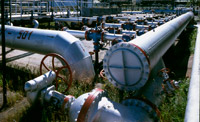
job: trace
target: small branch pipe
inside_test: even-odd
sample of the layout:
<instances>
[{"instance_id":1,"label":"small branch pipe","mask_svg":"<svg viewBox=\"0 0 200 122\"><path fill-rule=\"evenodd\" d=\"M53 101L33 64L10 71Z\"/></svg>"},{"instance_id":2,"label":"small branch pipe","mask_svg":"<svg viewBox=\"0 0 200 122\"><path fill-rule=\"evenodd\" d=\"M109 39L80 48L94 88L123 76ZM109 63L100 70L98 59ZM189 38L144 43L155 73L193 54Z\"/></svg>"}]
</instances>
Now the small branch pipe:
<instances>
[{"instance_id":1,"label":"small branch pipe","mask_svg":"<svg viewBox=\"0 0 200 122\"><path fill-rule=\"evenodd\" d=\"M51 85L54 80L56 76L55 72L51 71L50 71L46 73L45 74L38 77L32 80L26 82L24 88L27 94L27 97L30 103L34 103L37 100L38 96L38 95L42 89Z\"/></svg>"},{"instance_id":2,"label":"small branch pipe","mask_svg":"<svg viewBox=\"0 0 200 122\"><path fill-rule=\"evenodd\" d=\"M111 40L121 39L123 35L121 34L115 34L105 33L103 37L105 40L110 40L113 41Z\"/></svg>"},{"instance_id":3,"label":"small branch pipe","mask_svg":"<svg viewBox=\"0 0 200 122\"><path fill-rule=\"evenodd\" d=\"M111 83L112 83L116 86L122 89L131 90L136 90L144 86L149 78L151 70L158 62L159 60L170 47L174 42L174 41L186 27L190 21L193 17L194 16L192 12L188 12L188 13L182 15L158 27L151 31L147 32L147 33L132 40L127 43L120 43L115 45L108 50L104 58L103 65L103 69L104 67L105 74Z\"/></svg>"},{"instance_id":4,"label":"small branch pipe","mask_svg":"<svg viewBox=\"0 0 200 122\"><path fill-rule=\"evenodd\" d=\"M103 28L120 28L130 30L139 30L143 29L148 30L152 30L150 29L154 27L151 25L140 25L133 23L122 23L124 24L119 23L115 24L116 23L102 23L101 26Z\"/></svg>"},{"instance_id":5,"label":"small branch pipe","mask_svg":"<svg viewBox=\"0 0 200 122\"><path fill-rule=\"evenodd\" d=\"M159 25L159 22L151 22L147 21L146 24L147 25ZM119 21L119 23L129 23L127 22L135 23L135 21ZM143 24L141 25L146 25L144 23L145 23L144 21Z\"/></svg>"},{"instance_id":6,"label":"small branch pipe","mask_svg":"<svg viewBox=\"0 0 200 122\"><path fill-rule=\"evenodd\" d=\"M197 39L196 40L194 56L192 70L189 89L187 100L188 98L187 102L187 105L185 114L185 118L184 121L187 122L199 122L199 90L200 74L200 22L198 25Z\"/></svg>"},{"instance_id":7,"label":"small branch pipe","mask_svg":"<svg viewBox=\"0 0 200 122\"><path fill-rule=\"evenodd\" d=\"M38 28L39 26L39 22L37 20L33 20L34 28Z\"/></svg>"},{"instance_id":8,"label":"small branch pipe","mask_svg":"<svg viewBox=\"0 0 200 122\"><path fill-rule=\"evenodd\" d=\"M81 41L70 34L66 32L62 31L57 31L47 30L28 28L6 26L6 33L5 31L6 37L6 45L11 48L15 49L19 49L32 52L41 53L39 54L57 53L61 55L69 64L72 70L73 74L73 78L83 80L91 80L94 76L94 70L92 60L90 55L86 49L85 48ZM1 39L0 42L1 44Z\"/></svg>"},{"instance_id":9,"label":"small branch pipe","mask_svg":"<svg viewBox=\"0 0 200 122\"><path fill-rule=\"evenodd\" d=\"M102 23L101 26L103 28L111 27L114 28L121 28L122 26L122 24L118 23Z\"/></svg>"},{"instance_id":10,"label":"small branch pipe","mask_svg":"<svg viewBox=\"0 0 200 122\"><path fill-rule=\"evenodd\" d=\"M80 18L54 18L54 21L62 21L75 22L82 22L82 18L78 17Z\"/></svg>"},{"instance_id":11,"label":"small branch pipe","mask_svg":"<svg viewBox=\"0 0 200 122\"><path fill-rule=\"evenodd\" d=\"M69 22L80 22L84 24L85 25L92 25L93 22L97 21L97 18L88 18L81 17L77 18L54 18L54 21Z\"/></svg>"},{"instance_id":12,"label":"small branch pipe","mask_svg":"<svg viewBox=\"0 0 200 122\"><path fill-rule=\"evenodd\" d=\"M96 34L98 35L93 35L92 33L94 32L91 32L91 35L89 32L88 34L87 31L83 31L71 30L66 30L66 32L67 32L78 38L84 38L88 40L95 38L101 39L104 40L110 40L111 41L117 39L122 39L123 35L121 34L114 34L106 33L102 34L103 32ZM90 37L90 39L87 38ZM87 34L87 37L86 35ZM94 36L96 37L93 37Z\"/></svg>"},{"instance_id":13,"label":"small branch pipe","mask_svg":"<svg viewBox=\"0 0 200 122\"><path fill-rule=\"evenodd\" d=\"M85 38L85 32L87 31L83 31L73 30L67 30L65 31L78 38L86 39Z\"/></svg>"}]
</instances>

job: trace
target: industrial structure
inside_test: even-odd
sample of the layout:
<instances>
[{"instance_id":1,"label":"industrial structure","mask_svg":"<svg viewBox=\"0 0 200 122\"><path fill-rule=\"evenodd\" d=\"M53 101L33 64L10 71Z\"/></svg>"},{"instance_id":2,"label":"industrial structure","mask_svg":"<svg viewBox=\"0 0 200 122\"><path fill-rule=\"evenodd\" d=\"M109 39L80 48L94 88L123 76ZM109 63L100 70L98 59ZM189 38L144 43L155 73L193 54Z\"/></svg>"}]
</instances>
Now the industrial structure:
<instances>
[{"instance_id":1,"label":"industrial structure","mask_svg":"<svg viewBox=\"0 0 200 122\"><path fill-rule=\"evenodd\" d=\"M136 121L156 121L159 119L160 113L156 106L160 104L161 100L159 96L153 94L159 94L163 89L167 94L169 93L177 88L179 82L174 80L170 80L161 57L169 48L173 44L175 40L185 28L193 17L193 13L191 11L176 18L172 18L172 20L140 36L135 39L126 41L122 39L124 42L116 44L108 50L103 60L103 67L107 78L113 85L123 90L136 91L140 90L140 93L131 99L123 100L122 104L111 101L101 89L94 89L91 93L86 93L77 98L76 98L71 95L65 95L58 92L52 84L58 74L59 70L51 70L45 74L35 79L29 81L25 84L25 88L29 101L33 103L40 100L41 104L45 104L52 101L52 98L58 102L54 104L58 110L67 111L69 110L69 122L92 121ZM90 78L94 76L93 71L92 60L88 57L88 53L80 41L67 33L70 33L77 37L82 38L86 37L86 39L91 38L94 42L94 48L97 53L100 49L97 44L101 41L106 40L111 40L114 35L103 33L99 30L83 31L68 30L60 32L46 30L45 32L41 33L39 29L32 29L6 26L6 34L11 35L5 37L17 37L15 38L8 38L6 43L9 47L41 53L50 53L54 52L64 56L63 60L68 62L70 67L68 70L74 72L79 75L71 75L75 78L82 77L78 80L85 78ZM57 40L57 46L61 45L59 49L62 49L56 51L53 45L55 45L53 40ZM156 74L161 70L161 77ZM120 113L124 113L125 111L131 114L118 114ZM44 42L45 38L49 38L47 42ZM63 44L68 48L61 48ZM41 40L35 39L41 36ZM145 85L145 90L141 90ZM41 44L45 44L47 46L39 45ZM141 95L146 97L142 99ZM164 89L161 88L163 83ZM25 39L27 43L23 43ZM136 116L132 116L133 113ZM134 61L134 63L130 62Z\"/></svg>"},{"instance_id":2,"label":"industrial structure","mask_svg":"<svg viewBox=\"0 0 200 122\"><path fill-rule=\"evenodd\" d=\"M173 46L175 41L180 35L191 23L194 17L193 9L154 10L147 8L150 6L161 4L170 4L163 7L173 7L179 4L187 4L188 2L181 1L161 0L111 0L108 2L105 0L96 1L90 0L54 0L50 1L44 0L13 0L5 2L5 23L4 17L0 20L4 23L0 25L1 30L0 40L0 44L9 48L22 50L45 55L40 64L40 76L29 80L25 83L24 88L28 100L32 105L36 103L41 105L45 108L50 106L56 111L63 113L67 117L69 122L100 122L125 121L129 122L136 121L149 121L147 122L159 121L161 113L158 108L163 100L161 95L169 96L179 88L179 81L170 78L170 72L163 59L163 55ZM99 77L105 79L122 92L134 92L129 99L120 99L120 103L112 100L107 96L106 90L95 88L91 91L87 93L80 94L76 97L71 94L66 94L74 81L78 81L76 85L80 83L89 82L94 85ZM192 117L194 121L199 121L199 112L197 117L190 114L198 109L193 106L193 99L199 106L199 101L195 99L199 93L195 93L198 85L194 81L199 78L199 74L194 73L199 71L195 68L199 61L198 49L199 41L197 41L191 81L188 97L188 103L185 116L185 121L189 122ZM122 11L124 5L148 7L143 11ZM49 29L38 29L43 21L49 24ZM83 41L93 42L88 44L92 50L89 52ZM59 83L63 87L65 86L64 92L59 90ZM51 22L55 23L54 30L50 30ZM23 27L28 23L31 27ZM97 5L102 5L98 9ZM195 0L192 5L197 3ZM105 8L100 8L105 5ZM45 62L50 62L50 65Z\"/></svg>"}]
</instances>

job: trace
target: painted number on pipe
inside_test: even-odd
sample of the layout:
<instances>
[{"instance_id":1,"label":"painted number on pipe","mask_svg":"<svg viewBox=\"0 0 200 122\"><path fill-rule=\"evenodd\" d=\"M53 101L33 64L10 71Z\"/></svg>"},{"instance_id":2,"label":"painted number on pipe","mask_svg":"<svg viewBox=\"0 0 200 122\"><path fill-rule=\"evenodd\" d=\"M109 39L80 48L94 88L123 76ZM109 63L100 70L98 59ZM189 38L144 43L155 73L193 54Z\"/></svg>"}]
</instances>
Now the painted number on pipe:
<instances>
[{"instance_id":1,"label":"painted number on pipe","mask_svg":"<svg viewBox=\"0 0 200 122\"><path fill-rule=\"evenodd\" d=\"M33 31L30 32L28 31L21 30L19 33L18 37L16 38L19 39L24 39L28 38L28 40L29 40Z\"/></svg>"}]
</instances>

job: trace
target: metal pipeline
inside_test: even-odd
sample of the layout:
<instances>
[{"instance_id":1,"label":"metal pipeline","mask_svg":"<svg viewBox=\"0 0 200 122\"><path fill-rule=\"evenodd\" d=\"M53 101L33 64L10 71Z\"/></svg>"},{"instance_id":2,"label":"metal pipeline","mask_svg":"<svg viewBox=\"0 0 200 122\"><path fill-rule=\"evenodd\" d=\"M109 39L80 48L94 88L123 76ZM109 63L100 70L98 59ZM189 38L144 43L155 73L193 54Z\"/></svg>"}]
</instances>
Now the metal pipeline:
<instances>
[{"instance_id":1,"label":"metal pipeline","mask_svg":"<svg viewBox=\"0 0 200 122\"><path fill-rule=\"evenodd\" d=\"M38 28L39 26L39 22L37 20L33 20L34 28Z\"/></svg>"},{"instance_id":2,"label":"metal pipeline","mask_svg":"<svg viewBox=\"0 0 200 122\"><path fill-rule=\"evenodd\" d=\"M80 17L78 18L54 18L54 21L62 21L75 22L82 22L82 18Z\"/></svg>"},{"instance_id":3,"label":"metal pipeline","mask_svg":"<svg viewBox=\"0 0 200 122\"><path fill-rule=\"evenodd\" d=\"M121 34L115 34L105 33L103 37L105 40L110 40L113 41L111 40L121 39L123 35Z\"/></svg>"},{"instance_id":4,"label":"metal pipeline","mask_svg":"<svg viewBox=\"0 0 200 122\"><path fill-rule=\"evenodd\" d=\"M54 21L69 22L80 22L84 24L85 25L92 25L93 22L97 21L97 18L90 18L81 17L77 18L54 18Z\"/></svg>"},{"instance_id":5,"label":"metal pipeline","mask_svg":"<svg viewBox=\"0 0 200 122\"><path fill-rule=\"evenodd\" d=\"M118 103L115 102L106 97L106 96L103 90L99 89L94 89L92 92L84 94L80 96L71 104L69 112L69 121L72 122L130 122L139 121L141 122L146 121L151 122L156 121L157 117L156 111L153 110L152 107L143 101L135 99L128 99L123 101L122 104Z\"/></svg>"},{"instance_id":6,"label":"metal pipeline","mask_svg":"<svg viewBox=\"0 0 200 122\"><path fill-rule=\"evenodd\" d=\"M133 31L138 30L144 29L149 31L150 30L153 28L154 28L156 27L152 24L153 25L139 25L135 23L130 23L132 22L128 23L122 23L124 24L116 23L118 24L110 23L102 23L101 26L103 28L120 28L128 30L135 30Z\"/></svg>"},{"instance_id":7,"label":"metal pipeline","mask_svg":"<svg viewBox=\"0 0 200 122\"><path fill-rule=\"evenodd\" d=\"M51 109L52 108L57 111L61 111L68 114L69 120L67 121L74 122L130 122L137 121L141 122L146 121L151 122L155 121L159 121L160 112L157 108L161 102L162 96L161 92L163 91L161 86L163 82L163 77L158 76L158 72L165 67L163 62L161 58L158 63L152 70L151 76L148 82L140 91L136 92L136 96L132 97L131 99L127 99L123 100L121 104L113 101L108 98L105 92L101 89L95 89L88 93L83 94L76 99L76 98L71 95L65 95L56 91L54 86L49 84L53 82L46 82L47 79L51 81L52 77L45 79L41 76L33 80L26 82L25 86L25 90L27 93L27 97L32 100L31 103L35 102L37 99L43 105L51 105ZM48 77L51 73L46 73ZM51 102L55 100L57 102Z\"/></svg>"},{"instance_id":8,"label":"metal pipeline","mask_svg":"<svg viewBox=\"0 0 200 122\"><path fill-rule=\"evenodd\" d=\"M137 90L146 84L146 83L149 78L151 70L157 63L159 60L170 47L174 42L174 41L186 27L187 25L193 17L194 16L192 12L188 12L188 13L182 15L150 31L143 35L138 37L127 43L120 43L115 45L108 50L104 58L103 63L103 67L106 75L109 81L119 88L121 89L132 90Z\"/></svg>"},{"instance_id":9,"label":"metal pipeline","mask_svg":"<svg viewBox=\"0 0 200 122\"><path fill-rule=\"evenodd\" d=\"M103 41L107 40L114 41L112 40L127 38L124 36L128 36L130 35L117 34L113 34L101 32L96 34L97 35L92 34L94 33L89 30L85 31L69 30L64 30L67 32L78 38L83 38L87 40L91 40L94 39L92 40L96 39L101 40L105 40ZM129 33L127 30L127 33L131 35L131 34L135 34L135 32L130 31Z\"/></svg>"},{"instance_id":10,"label":"metal pipeline","mask_svg":"<svg viewBox=\"0 0 200 122\"><path fill-rule=\"evenodd\" d=\"M78 38L86 39L85 38L85 31L71 30L65 30L65 31Z\"/></svg>"},{"instance_id":11,"label":"metal pipeline","mask_svg":"<svg viewBox=\"0 0 200 122\"><path fill-rule=\"evenodd\" d=\"M101 26L103 28L111 27L114 28L121 28L122 24L117 24L119 23L114 24L116 23L102 23Z\"/></svg>"},{"instance_id":12,"label":"metal pipeline","mask_svg":"<svg viewBox=\"0 0 200 122\"><path fill-rule=\"evenodd\" d=\"M5 30L6 38L6 46L11 47L9 48L17 49L44 54L53 53L57 53L64 57L64 58L69 64L71 68L73 73L73 77L76 79L84 80L85 79L89 80L94 77L94 70L92 60L90 55L86 49L85 48L81 41L70 34L66 32L62 31L43 30L41 29L27 28L6 26L6 32ZM1 39L0 42L1 44Z\"/></svg>"},{"instance_id":13,"label":"metal pipeline","mask_svg":"<svg viewBox=\"0 0 200 122\"><path fill-rule=\"evenodd\" d=\"M163 78L159 76L158 77L158 72L163 68L165 67L163 62L161 58L152 71L151 77L148 82L148 85L144 85L146 86L138 92L136 96L131 99L127 99L122 101L122 104L114 102L107 97L106 96L103 90L98 89L94 89L92 92L84 94L80 96L75 100L73 102L70 106L69 116L70 122L80 121L81 120L87 122L97 121L100 122L132 122L137 121L141 122L146 121L150 122L153 121L157 121L160 115L160 111L156 108L160 105L162 97L161 93L162 89ZM143 96L146 99L142 99Z\"/></svg>"},{"instance_id":14,"label":"metal pipeline","mask_svg":"<svg viewBox=\"0 0 200 122\"><path fill-rule=\"evenodd\" d=\"M200 24L198 24L198 31L195 47L195 49L193 63L191 76L189 90L187 100L187 105L185 114L185 118L184 121L187 122L199 122L199 90L200 74Z\"/></svg>"},{"instance_id":15,"label":"metal pipeline","mask_svg":"<svg viewBox=\"0 0 200 122\"><path fill-rule=\"evenodd\" d=\"M25 90L27 94L26 95L30 103L35 103L36 101L37 99L38 101L38 95L42 89L47 87L51 85L52 85L52 83L56 77L56 73L52 71L50 71L46 73L45 74L38 77L32 80L26 82L24 86L24 90Z\"/></svg>"},{"instance_id":16,"label":"metal pipeline","mask_svg":"<svg viewBox=\"0 0 200 122\"><path fill-rule=\"evenodd\" d=\"M159 25L160 23L159 22L155 22L151 21L153 22L145 21L147 22L143 22L142 25ZM135 21L119 21L119 23L127 23L129 22L134 23L138 23ZM141 25L140 23L139 25Z\"/></svg>"}]
</instances>

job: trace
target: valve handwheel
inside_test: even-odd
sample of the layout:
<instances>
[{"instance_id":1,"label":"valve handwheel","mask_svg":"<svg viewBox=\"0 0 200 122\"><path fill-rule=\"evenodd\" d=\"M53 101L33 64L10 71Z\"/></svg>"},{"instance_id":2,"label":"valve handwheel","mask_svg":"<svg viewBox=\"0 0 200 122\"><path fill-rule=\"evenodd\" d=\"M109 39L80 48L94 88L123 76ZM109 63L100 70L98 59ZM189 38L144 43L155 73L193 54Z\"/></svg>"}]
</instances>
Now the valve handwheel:
<instances>
[{"instance_id":1,"label":"valve handwheel","mask_svg":"<svg viewBox=\"0 0 200 122\"><path fill-rule=\"evenodd\" d=\"M66 60L61 56L55 53L51 53L46 55L45 56L41 61L40 66L40 75L44 74L41 72L43 71L42 67L44 66L44 68L48 71L52 70L53 71L56 73L56 79L55 77L56 85L56 90L58 90L58 82L59 80L57 79L60 79L66 83L67 85L67 87L64 92L67 92L65 91L69 90L70 87L72 83L72 72L70 67ZM45 63L45 59L47 59L47 57L52 57L52 69L48 68ZM63 65L63 66L56 68L55 65L55 58L56 58L61 61L61 62ZM60 72L64 70L64 68L66 72L66 68L67 69L67 73L64 73L66 74L64 75L69 77L64 78L64 76L60 75L62 73Z\"/></svg>"}]
</instances>

